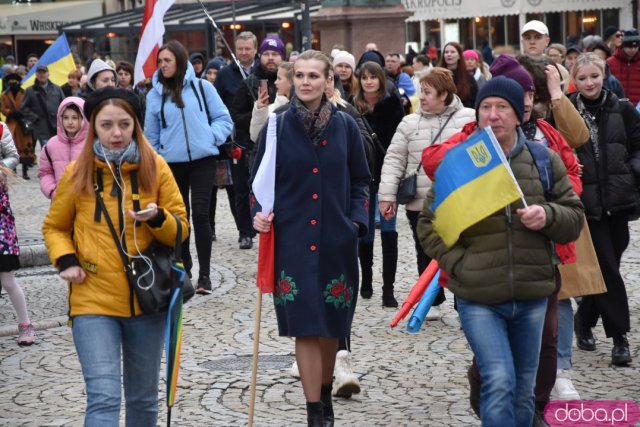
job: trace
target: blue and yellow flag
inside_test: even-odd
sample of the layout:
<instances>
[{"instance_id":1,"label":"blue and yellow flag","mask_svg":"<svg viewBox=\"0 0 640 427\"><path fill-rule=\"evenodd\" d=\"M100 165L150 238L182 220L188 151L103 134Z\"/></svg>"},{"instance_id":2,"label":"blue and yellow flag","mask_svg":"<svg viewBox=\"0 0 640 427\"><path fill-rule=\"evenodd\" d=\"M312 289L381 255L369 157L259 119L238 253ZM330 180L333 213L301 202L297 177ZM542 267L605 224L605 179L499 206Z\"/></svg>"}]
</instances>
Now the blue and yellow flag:
<instances>
[{"instance_id":1,"label":"blue and yellow flag","mask_svg":"<svg viewBox=\"0 0 640 427\"><path fill-rule=\"evenodd\" d=\"M469 137L465 142L450 149L446 154L435 174L434 187L435 198L431 208L435 215L433 223L435 230L448 247L454 245L463 231L521 197L522 193L514 177L502 150L490 128L486 128Z\"/></svg>"},{"instance_id":2,"label":"blue and yellow flag","mask_svg":"<svg viewBox=\"0 0 640 427\"><path fill-rule=\"evenodd\" d=\"M34 84L35 80L35 72L38 65L44 65L48 67L49 73L49 80L58 85L62 85L68 82L68 74L77 68L76 66L65 34L63 32L48 49L44 53L23 79L21 83L22 87L26 88Z\"/></svg>"}]
</instances>

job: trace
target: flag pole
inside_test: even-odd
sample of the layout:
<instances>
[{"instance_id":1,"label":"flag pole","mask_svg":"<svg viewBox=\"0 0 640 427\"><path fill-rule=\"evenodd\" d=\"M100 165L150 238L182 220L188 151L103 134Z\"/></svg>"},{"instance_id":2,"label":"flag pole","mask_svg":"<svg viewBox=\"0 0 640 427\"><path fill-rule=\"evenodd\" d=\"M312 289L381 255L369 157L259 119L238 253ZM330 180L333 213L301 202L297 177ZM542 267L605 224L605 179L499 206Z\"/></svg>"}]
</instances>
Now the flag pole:
<instances>
[{"instance_id":1,"label":"flag pole","mask_svg":"<svg viewBox=\"0 0 640 427\"><path fill-rule=\"evenodd\" d=\"M252 427L255 407L255 399L256 391L257 373L259 349L259 341L261 318L262 294L261 290L259 288L256 302L255 317L254 334L253 338L254 342L253 348L252 373L250 387L250 402L248 418L248 427Z\"/></svg>"},{"instance_id":2,"label":"flag pole","mask_svg":"<svg viewBox=\"0 0 640 427\"><path fill-rule=\"evenodd\" d=\"M223 43L230 54L232 59L238 67L242 76L243 80L247 78L247 76L243 68L235 55L234 51L231 48L225 38L224 35L215 22L215 21L208 12L205 6L201 0L197 0L200 5L207 18L212 25L214 29L218 32Z\"/></svg>"}]
</instances>

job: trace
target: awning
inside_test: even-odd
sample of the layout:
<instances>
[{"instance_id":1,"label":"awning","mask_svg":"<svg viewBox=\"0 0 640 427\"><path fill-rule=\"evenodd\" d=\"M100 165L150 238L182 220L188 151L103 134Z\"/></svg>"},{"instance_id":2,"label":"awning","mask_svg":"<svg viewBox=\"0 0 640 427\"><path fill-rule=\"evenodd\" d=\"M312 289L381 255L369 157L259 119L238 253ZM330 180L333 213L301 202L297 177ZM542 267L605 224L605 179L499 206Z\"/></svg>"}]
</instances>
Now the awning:
<instances>
[{"instance_id":1,"label":"awning","mask_svg":"<svg viewBox=\"0 0 640 427\"><path fill-rule=\"evenodd\" d=\"M281 20L301 20L301 13L300 3L287 0L272 0L270 1L236 1L235 12L229 2L221 2L205 3L205 6L217 25L239 23L271 22ZM144 12L143 7L129 10L79 22L75 22L61 27L61 31L70 32L90 31L119 32L128 32L139 34ZM176 3L165 13L164 22L167 31L179 31L200 28L207 25L203 11L198 3ZM311 17L321 8L319 0L312 0L310 8Z\"/></svg>"},{"instance_id":2,"label":"awning","mask_svg":"<svg viewBox=\"0 0 640 427\"><path fill-rule=\"evenodd\" d=\"M0 35L46 35L59 33L58 27L66 24L99 16L103 14L102 1L98 0L88 0L86 1L70 1L43 3L0 4Z\"/></svg>"},{"instance_id":3,"label":"awning","mask_svg":"<svg viewBox=\"0 0 640 427\"><path fill-rule=\"evenodd\" d=\"M633 0L401 0L407 10L413 11L414 15L408 18L407 22L442 19L459 19L475 17L514 15L522 13L538 13L617 8L622 8L629 5Z\"/></svg>"}]
</instances>

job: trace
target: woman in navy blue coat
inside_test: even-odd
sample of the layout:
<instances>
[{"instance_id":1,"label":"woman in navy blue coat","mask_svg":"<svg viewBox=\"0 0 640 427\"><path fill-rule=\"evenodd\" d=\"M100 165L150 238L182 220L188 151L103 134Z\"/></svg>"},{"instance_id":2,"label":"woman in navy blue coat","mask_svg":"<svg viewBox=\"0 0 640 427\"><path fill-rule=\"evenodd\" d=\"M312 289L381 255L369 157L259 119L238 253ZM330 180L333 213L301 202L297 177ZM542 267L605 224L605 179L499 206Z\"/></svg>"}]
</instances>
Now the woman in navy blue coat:
<instances>
[{"instance_id":1,"label":"woman in navy blue coat","mask_svg":"<svg viewBox=\"0 0 640 427\"><path fill-rule=\"evenodd\" d=\"M338 338L349 336L358 293L358 237L366 234L368 223L368 187L370 175L358 126L350 116L338 112L324 94L331 62L323 53L315 51L306 51L296 61L294 67L295 95L288 110L278 117L275 198L273 212L268 218L257 212L254 218L254 228L260 232L268 232L273 223L275 238L275 280L274 300L280 336L296 337L296 358L307 403L308 422L310 426L333 425L333 411L331 401L331 388ZM266 134L263 129L259 143L253 174L257 171L264 153Z\"/></svg>"}]
</instances>

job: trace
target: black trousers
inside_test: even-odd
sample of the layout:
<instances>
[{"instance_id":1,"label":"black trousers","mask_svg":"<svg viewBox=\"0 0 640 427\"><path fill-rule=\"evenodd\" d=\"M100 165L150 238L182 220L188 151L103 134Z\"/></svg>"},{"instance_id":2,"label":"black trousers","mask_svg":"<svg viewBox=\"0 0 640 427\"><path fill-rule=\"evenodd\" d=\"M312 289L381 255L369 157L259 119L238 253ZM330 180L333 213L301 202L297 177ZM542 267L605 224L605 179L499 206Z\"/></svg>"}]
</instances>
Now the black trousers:
<instances>
[{"instance_id":1,"label":"black trousers","mask_svg":"<svg viewBox=\"0 0 640 427\"><path fill-rule=\"evenodd\" d=\"M209 212L209 219L212 231L215 235L215 219L217 200L217 194L219 187L214 185L212 189L210 205ZM228 185L230 186L223 187L226 191L229 202L231 212L237 227L239 230L239 227L236 213L235 198L235 190L233 185Z\"/></svg>"},{"instance_id":2,"label":"black trousers","mask_svg":"<svg viewBox=\"0 0 640 427\"><path fill-rule=\"evenodd\" d=\"M208 277L210 273L210 264L212 240L212 231L209 219L209 210L211 197L215 176L215 157L209 156L195 161L174 163L169 164L179 188L185 204L187 213L187 218L191 218L191 224L194 231L196 248L199 264L199 275ZM189 248L191 232L189 237L183 242L182 251L185 268L190 274L193 263Z\"/></svg>"},{"instance_id":3,"label":"black trousers","mask_svg":"<svg viewBox=\"0 0 640 427\"><path fill-rule=\"evenodd\" d=\"M606 293L583 297L578 309L585 327L594 327L601 315L604 329L607 337L614 337L630 332L630 319L628 299L624 282L619 269L622 255L629 243L628 215L619 213L610 215L604 215L602 219L598 221L589 220L588 224L591 234L592 240L601 270L607 289Z\"/></svg>"},{"instance_id":4,"label":"black trousers","mask_svg":"<svg viewBox=\"0 0 640 427\"><path fill-rule=\"evenodd\" d=\"M252 237L256 235L253 229L250 208L250 189L249 185L250 173L249 157L250 153L243 149L242 157L232 162L231 168L235 193L236 221L239 231L240 237Z\"/></svg>"},{"instance_id":5,"label":"black trousers","mask_svg":"<svg viewBox=\"0 0 640 427\"><path fill-rule=\"evenodd\" d=\"M409 221L412 230L417 260L418 275L421 275L431 261L431 258L427 256L422 247L417 234L417 225L420 212L418 211L414 211L406 210L406 215ZM446 299L444 289L441 288L433 304L435 306L441 305Z\"/></svg>"}]
</instances>

